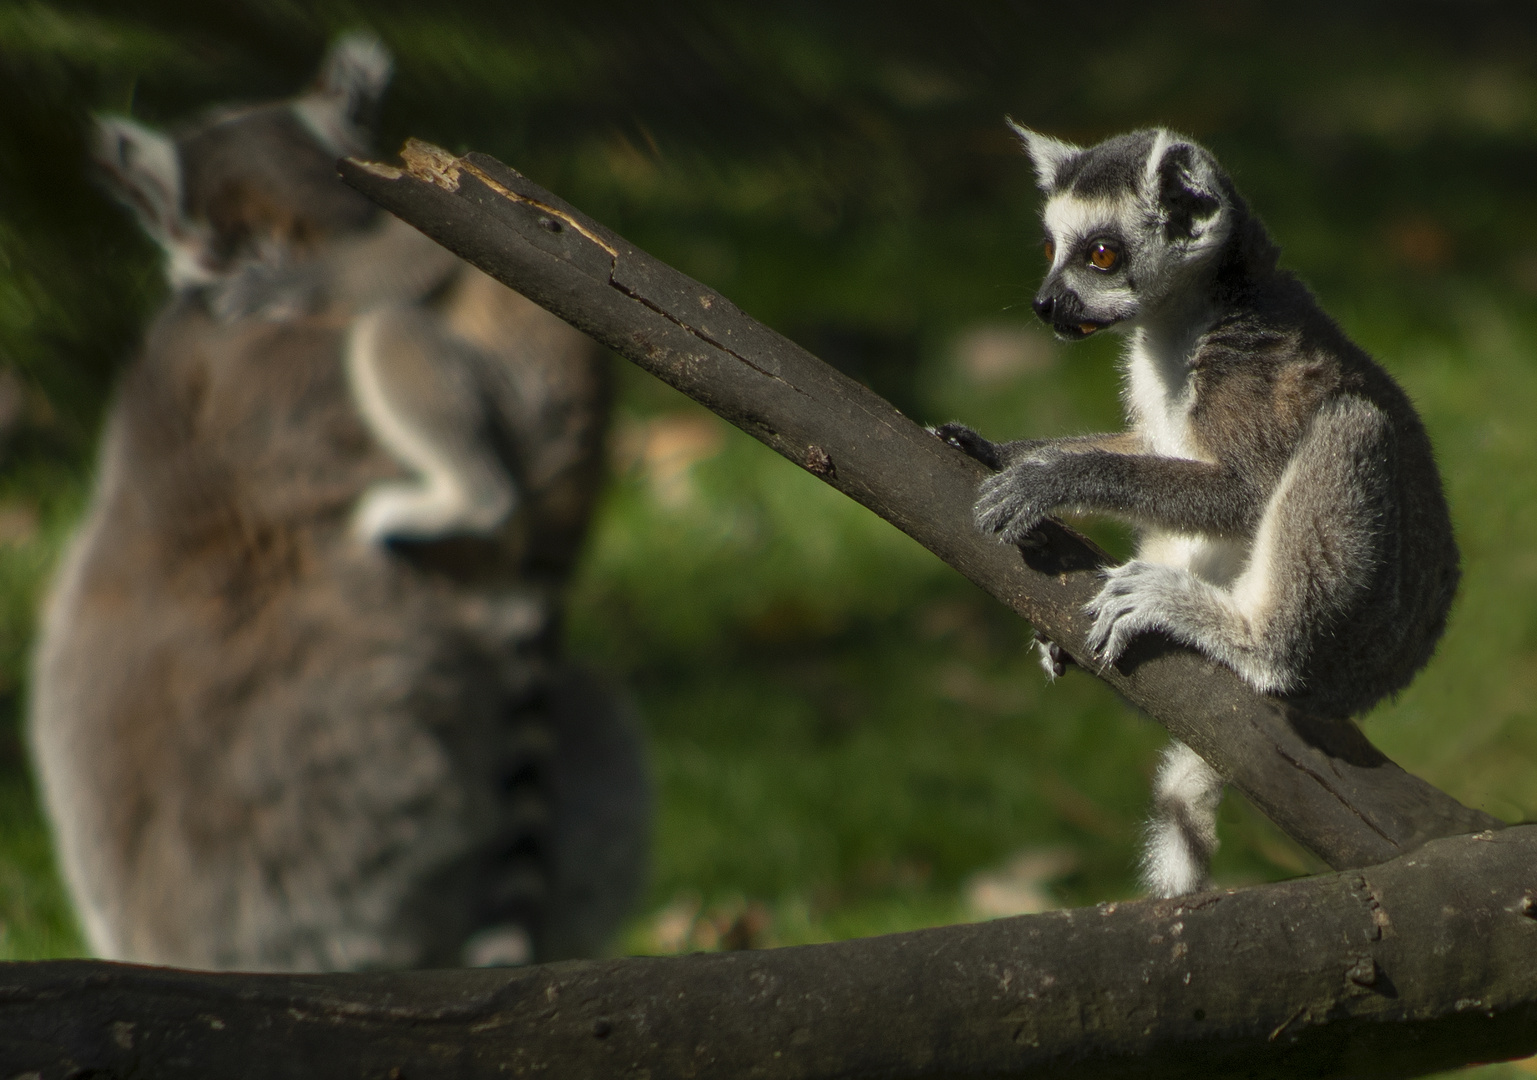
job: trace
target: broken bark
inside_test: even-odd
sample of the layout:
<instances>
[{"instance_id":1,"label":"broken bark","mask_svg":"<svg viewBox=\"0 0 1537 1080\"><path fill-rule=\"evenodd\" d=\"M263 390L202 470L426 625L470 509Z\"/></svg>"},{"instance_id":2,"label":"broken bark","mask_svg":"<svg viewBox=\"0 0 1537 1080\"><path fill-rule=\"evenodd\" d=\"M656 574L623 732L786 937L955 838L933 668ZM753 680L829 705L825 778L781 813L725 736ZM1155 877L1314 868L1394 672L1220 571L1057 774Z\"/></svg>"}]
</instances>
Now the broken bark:
<instances>
[{"instance_id":1,"label":"broken bark","mask_svg":"<svg viewBox=\"0 0 1537 1080\"><path fill-rule=\"evenodd\" d=\"M1277 825L1337 870L1381 863L1434 838L1501 826L1496 819L1463 805L1392 763L1351 723L1320 720L1253 691L1228 669L1154 636L1141 638L1115 667L1099 670L1086 653L1084 606L1096 592L1104 554L1070 529L1049 522L1041 547L1023 551L982 536L971 524L971 507L983 467L936 439L876 395L739 310L721 295L652 258L508 167L484 155L456 156L415 141L402 153L407 168L343 161L343 178L422 232L688 395L897 526L1010 607L1211 763Z\"/></svg>"},{"instance_id":2,"label":"broken bark","mask_svg":"<svg viewBox=\"0 0 1537 1080\"><path fill-rule=\"evenodd\" d=\"M1537 825L1439 841L1382 866L1257 888L1081 909L823 945L738 953L562 963L527 969L351 975L210 974L77 961L0 965L0 1076L88 1076L276 1080L287 1077L469 1078L510 1076L759 1078L950 1077L1085 1078L1415 1076L1467 1063L1529 1055L1537 1046Z\"/></svg>"}]
</instances>

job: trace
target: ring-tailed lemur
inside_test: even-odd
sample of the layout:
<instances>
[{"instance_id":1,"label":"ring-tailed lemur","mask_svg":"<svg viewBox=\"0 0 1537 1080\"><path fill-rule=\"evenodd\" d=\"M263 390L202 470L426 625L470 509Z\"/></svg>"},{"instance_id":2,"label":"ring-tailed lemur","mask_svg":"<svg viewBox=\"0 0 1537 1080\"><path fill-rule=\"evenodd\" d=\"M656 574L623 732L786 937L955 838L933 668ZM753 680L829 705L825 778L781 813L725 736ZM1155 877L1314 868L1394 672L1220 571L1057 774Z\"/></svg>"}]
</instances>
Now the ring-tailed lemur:
<instances>
[{"instance_id":1,"label":"ring-tailed lemur","mask_svg":"<svg viewBox=\"0 0 1537 1080\"><path fill-rule=\"evenodd\" d=\"M100 121L97 154L112 186L164 249L173 295L121 385L104 439L95 494L55 580L34 662L29 735L63 870L92 949L108 958L199 967L326 969L540 960L598 952L636 897L644 872L650 797L640 738L623 702L560 659L560 595L596 496L608 391L602 354L589 339L376 209L335 177L336 156L360 152L391 65L379 43L356 35L335 45L311 91L282 103L211 113L173 138L122 118Z\"/></svg>"},{"instance_id":2,"label":"ring-tailed lemur","mask_svg":"<svg viewBox=\"0 0 1537 1080\"><path fill-rule=\"evenodd\" d=\"M1138 131L1083 149L1017 126L1044 194L1045 254L1051 266L1032 306L1061 338L1077 340L1110 328L1128 335L1123 388L1130 429L1123 433L993 444L957 423L937 432L998 472L983 483L976 509L977 525L1008 543L1023 543L1046 516L1059 511L1106 514L1130 521L1140 532L1136 558L1107 572L1104 586L1089 606L1094 660L1113 664L1137 634L1159 631L1233 668L1257 690L1285 696L1318 715L1346 718L1406 686L1435 650L1458 580L1458 553L1429 439L1406 394L1324 313L1303 284L1277 267L1278 249L1208 151L1164 129ZM1158 774L1143 875L1150 890L1169 897L1202 887L1213 850L1223 779L1177 741L1167 751ZM1047 673L1060 672L1061 652L1043 642Z\"/></svg>"}]
</instances>

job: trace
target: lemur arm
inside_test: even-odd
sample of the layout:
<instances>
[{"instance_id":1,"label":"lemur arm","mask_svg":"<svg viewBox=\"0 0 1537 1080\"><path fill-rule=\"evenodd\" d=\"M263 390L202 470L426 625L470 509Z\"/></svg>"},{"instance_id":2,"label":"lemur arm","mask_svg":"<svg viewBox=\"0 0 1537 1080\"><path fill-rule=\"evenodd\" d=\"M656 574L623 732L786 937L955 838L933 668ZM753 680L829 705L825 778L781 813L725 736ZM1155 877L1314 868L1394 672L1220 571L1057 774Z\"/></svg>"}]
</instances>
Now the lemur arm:
<instances>
[{"instance_id":1,"label":"lemur arm","mask_svg":"<svg viewBox=\"0 0 1537 1080\"><path fill-rule=\"evenodd\" d=\"M1204 461L1092 449L1079 450L1048 443L1031 450L982 484L976 510L978 526L1008 542L1018 543L1052 512L1063 510L1108 514L1141 525L1181 532L1211 535L1240 535L1251 531L1263 507L1263 494L1233 469Z\"/></svg>"},{"instance_id":2,"label":"lemur arm","mask_svg":"<svg viewBox=\"0 0 1537 1080\"><path fill-rule=\"evenodd\" d=\"M994 444L960 424L946 424L934 433L999 472L983 483L976 509L978 526L1008 542L1019 543L1047 516L1060 508L1107 514L1140 524L1184 532L1231 535L1249 532L1263 507L1263 494L1234 470L1208 462L1146 454L1144 440L1134 432Z\"/></svg>"},{"instance_id":3,"label":"lemur arm","mask_svg":"<svg viewBox=\"0 0 1537 1080\"><path fill-rule=\"evenodd\" d=\"M931 429L935 435L996 471L1006 468L1031 453L1050 446L1071 452L1101 450L1124 454L1141 454L1146 452L1145 440L1135 432L1104 433L1070 437L1016 440L1004 443L993 443L963 424L952 422Z\"/></svg>"}]
</instances>

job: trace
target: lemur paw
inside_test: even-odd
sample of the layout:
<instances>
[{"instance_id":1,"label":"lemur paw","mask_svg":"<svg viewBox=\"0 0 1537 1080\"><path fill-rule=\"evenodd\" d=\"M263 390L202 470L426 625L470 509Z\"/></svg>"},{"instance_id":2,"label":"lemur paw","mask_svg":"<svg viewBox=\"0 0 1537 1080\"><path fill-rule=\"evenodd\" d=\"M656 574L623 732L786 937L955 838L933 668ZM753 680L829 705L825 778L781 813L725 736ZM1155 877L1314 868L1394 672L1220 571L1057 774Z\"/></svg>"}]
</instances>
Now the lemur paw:
<instances>
[{"instance_id":1,"label":"lemur paw","mask_svg":"<svg viewBox=\"0 0 1537 1080\"><path fill-rule=\"evenodd\" d=\"M1076 662L1056 643L1044 637L1037 631L1034 635L1033 644L1037 651L1039 663L1045 672L1049 681L1053 681L1063 675L1067 666Z\"/></svg>"},{"instance_id":2,"label":"lemur paw","mask_svg":"<svg viewBox=\"0 0 1537 1080\"><path fill-rule=\"evenodd\" d=\"M1122 655L1131 641L1140 634L1161 628L1174 597L1182 588L1181 571L1171 567L1134 560L1105 572L1106 583L1084 610L1095 619L1087 637L1088 646L1104 664L1112 664Z\"/></svg>"},{"instance_id":3,"label":"lemur paw","mask_svg":"<svg viewBox=\"0 0 1537 1080\"><path fill-rule=\"evenodd\" d=\"M1001 468L1002 462L999 447L965 425L952 421L929 430L937 437L995 471Z\"/></svg>"},{"instance_id":4,"label":"lemur paw","mask_svg":"<svg viewBox=\"0 0 1537 1080\"><path fill-rule=\"evenodd\" d=\"M1061 502L1052 455L1033 451L1030 456L1011 465L1006 470L984 480L979 489L979 497L974 509L976 524L983 532L996 535L1003 542L1017 545L1023 543Z\"/></svg>"}]
</instances>

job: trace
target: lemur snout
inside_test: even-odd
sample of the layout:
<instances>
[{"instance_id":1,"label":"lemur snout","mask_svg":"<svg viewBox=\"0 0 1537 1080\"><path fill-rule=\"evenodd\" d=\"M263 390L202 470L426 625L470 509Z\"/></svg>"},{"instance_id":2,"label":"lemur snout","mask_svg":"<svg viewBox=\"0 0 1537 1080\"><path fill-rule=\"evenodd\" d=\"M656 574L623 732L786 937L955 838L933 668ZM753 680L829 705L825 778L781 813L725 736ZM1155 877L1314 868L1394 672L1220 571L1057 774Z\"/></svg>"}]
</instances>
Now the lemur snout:
<instances>
[{"instance_id":1,"label":"lemur snout","mask_svg":"<svg viewBox=\"0 0 1537 1080\"><path fill-rule=\"evenodd\" d=\"M1049 324L1053 323L1053 316L1055 305L1055 298L1048 296L1037 296L1034 300L1032 305L1033 309L1040 319Z\"/></svg>"}]
</instances>

